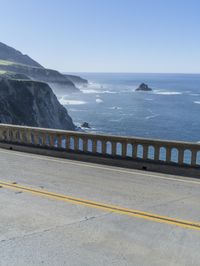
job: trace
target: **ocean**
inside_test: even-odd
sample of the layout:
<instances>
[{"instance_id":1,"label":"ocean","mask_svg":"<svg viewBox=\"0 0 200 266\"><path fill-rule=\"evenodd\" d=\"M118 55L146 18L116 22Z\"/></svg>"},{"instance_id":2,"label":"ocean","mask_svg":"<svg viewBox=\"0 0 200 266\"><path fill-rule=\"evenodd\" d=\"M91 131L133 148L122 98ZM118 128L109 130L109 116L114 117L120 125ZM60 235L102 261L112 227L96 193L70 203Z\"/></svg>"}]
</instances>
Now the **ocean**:
<instances>
[{"instance_id":1,"label":"ocean","mask_svg":"<svg viewBox=\"0 0 200 266\"><path fill-rule=\"evenodd\" d=\"M86 131L96 133L111 134L125 136L135 136L149 138L188 141L196 142L200 141L200 74L153 74L113 73L75 73L89 81L88 87L80 87L81 93L68 94L63 90L63 95L59 96L59 100L67 109L75 124L79 126L84 122L88 122L92 128ZM136 92L135 89L143 82L153 89L151 92Z\"/></svg>"}]
</instances>

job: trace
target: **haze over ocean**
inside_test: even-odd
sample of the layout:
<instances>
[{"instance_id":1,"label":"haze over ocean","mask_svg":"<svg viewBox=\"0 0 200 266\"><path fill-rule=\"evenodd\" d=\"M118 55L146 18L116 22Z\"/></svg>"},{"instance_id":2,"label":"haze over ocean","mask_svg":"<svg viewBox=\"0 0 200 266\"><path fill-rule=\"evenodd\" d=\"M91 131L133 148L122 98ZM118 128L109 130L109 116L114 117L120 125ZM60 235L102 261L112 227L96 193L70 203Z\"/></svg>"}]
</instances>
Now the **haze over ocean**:
<instances>
[{"instance_id":1,"label":"haze over ocean","mask_svg":"<svg viewBox=\"0 0 200 266\"><path fill-rule=\"evenodd\" d=\"M66 94L63 90L63 95L59 98L61 103L66 106L75 123L80 126L85 120L93 127L89 131L121 135L136 136L152 138L178 140L191 141L195 142L200 141L200 129L199 125L200 103L200 75L196 74L157 74L107 73L80 73L78 74L90 81L88 88L81 88L82 93L74 94ZM141 82L147 83L153 90L152 92L134 92Z\"/></svg>"}]
</instances>

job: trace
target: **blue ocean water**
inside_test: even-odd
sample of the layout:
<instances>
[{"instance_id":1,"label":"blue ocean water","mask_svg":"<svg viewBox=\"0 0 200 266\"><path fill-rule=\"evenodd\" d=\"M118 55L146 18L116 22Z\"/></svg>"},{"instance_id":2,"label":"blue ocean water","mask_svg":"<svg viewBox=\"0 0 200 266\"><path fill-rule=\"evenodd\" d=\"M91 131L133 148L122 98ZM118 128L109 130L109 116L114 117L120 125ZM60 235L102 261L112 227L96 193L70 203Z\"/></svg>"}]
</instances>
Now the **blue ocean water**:
<instances>
[{"instance_id":1,"label":"blue ocean water","mask_svg":"<svg viewBox=\"0 0 200 266\"><path fill-rule=\"evenodd\" d=\"M130 136L134 136L163 139L191 141L196 142L200 141L200 74L139 74L125 73L121 74L117 73L77 73L89 81L89 86L80 88L82 93L72 94L66 94L64 90L62 97L59 97L60 102L65 105L75 124L79 126L85 121L91 125L90 131L100 133ZM136 92L135 89L143 82L147 83L153 90L152 92Z\"/></svg>"}]
</instances>

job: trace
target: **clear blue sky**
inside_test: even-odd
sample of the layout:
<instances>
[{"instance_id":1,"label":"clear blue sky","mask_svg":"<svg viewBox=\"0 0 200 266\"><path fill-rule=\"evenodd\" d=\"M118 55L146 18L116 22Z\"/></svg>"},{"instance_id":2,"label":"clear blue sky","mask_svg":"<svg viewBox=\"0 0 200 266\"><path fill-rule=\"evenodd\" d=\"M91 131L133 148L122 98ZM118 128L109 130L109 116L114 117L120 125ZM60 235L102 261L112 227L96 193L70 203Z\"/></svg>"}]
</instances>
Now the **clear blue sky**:
<instances>
[{"instance_id":1,"label":"clear blue sky","mask_svg":"<svg viewBox=\"0 0 200 266\"><path fill-rule=\"evenodd\" d=\"M47 67L69 72L151 72L200 73L200 0L194 0L0 0L1 13L0 17L1 33L1 41L26 53Z\"/></svg>"}]
</instances>

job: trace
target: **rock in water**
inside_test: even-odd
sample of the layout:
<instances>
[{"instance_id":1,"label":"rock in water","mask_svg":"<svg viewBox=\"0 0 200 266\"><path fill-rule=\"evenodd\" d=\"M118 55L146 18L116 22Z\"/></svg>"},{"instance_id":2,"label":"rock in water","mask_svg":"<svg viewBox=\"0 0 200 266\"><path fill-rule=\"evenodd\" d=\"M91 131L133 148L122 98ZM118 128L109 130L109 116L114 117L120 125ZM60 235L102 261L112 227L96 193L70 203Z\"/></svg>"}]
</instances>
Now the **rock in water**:
<instances>
[{"instance_id":1,"label":"rock in water","mask_svg":"<svg viewBox=\"0 0 200 266\"><path fill-rule=\"evenodd\" d=\"M3 123L22 125L37 127L52 128L57 129L74 130L75 128L71 118L68 114L67 110L60 104L53 92L51 88L45 83L36 81L28 80L22 80L6 79L4 78L0 80L0 122Z\"/></svg>"},{"instance_id":2,"label":"rock in water","mask_svg":"<svg viewBox=\"0 0 200 266\"><path fill-rule=\"evenodd\" d=\"M148 87L148 85L144 83L139 84L141 85L135 90L138 91L152 91L152 89Z\"/></svg>"},{"instance_id":3,"label":"rock in water","mask_svg":"<svg viewBox=\"0 0 200 266\"><path fill-rule=\"evenodd\" d=\"M81 126L81 127L86 128L90 128L90 126L88 122L84 122Z\"/></svg>"}]
</instances>

